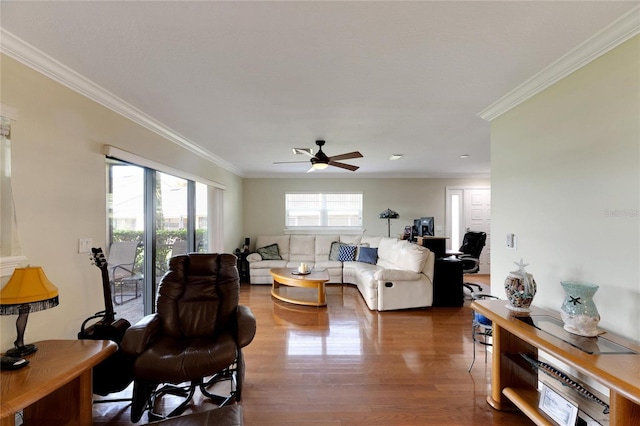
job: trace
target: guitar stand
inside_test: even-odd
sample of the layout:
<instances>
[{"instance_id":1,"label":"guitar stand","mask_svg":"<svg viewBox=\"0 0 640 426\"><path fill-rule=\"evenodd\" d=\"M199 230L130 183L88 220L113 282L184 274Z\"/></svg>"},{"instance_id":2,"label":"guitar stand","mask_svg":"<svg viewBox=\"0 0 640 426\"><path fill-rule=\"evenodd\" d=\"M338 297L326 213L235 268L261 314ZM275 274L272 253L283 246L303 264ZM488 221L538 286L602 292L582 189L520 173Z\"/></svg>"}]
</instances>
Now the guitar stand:
<instances>
[{"instance_id":1,"label":"guitar stand","mask_svg":"<svg viewBox=\"0 0 640 426\"><path fill-rule=\"evenodd\" d=\"M81 326L81 330L78 334L78 339L83 339L87 337L87 335L85 331L85 327L88 322L94 319L101 318L105 318L106 314L106 310L104 310L98 312L84 320Z\"/></svg>"}]
</instances>

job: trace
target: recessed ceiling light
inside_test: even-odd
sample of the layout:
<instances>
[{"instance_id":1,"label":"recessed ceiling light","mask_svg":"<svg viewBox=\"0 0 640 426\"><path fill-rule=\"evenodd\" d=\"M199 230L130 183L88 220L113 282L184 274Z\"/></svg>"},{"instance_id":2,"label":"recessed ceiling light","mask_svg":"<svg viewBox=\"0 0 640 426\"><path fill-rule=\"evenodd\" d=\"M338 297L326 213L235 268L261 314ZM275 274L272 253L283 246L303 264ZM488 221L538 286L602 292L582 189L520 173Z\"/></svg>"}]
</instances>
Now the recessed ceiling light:
<instances>
[{"instance_id":1,"label":"recessed ceiling light","mask_svg":"<svg viewBox=\"0 0 640 426\"><path fill-rule=\"evenodd\" d=\"M397 160L403 157L403 154L392 154L389 159L392 160Z\"/></svg>"},{"instance_id":2,"label":"recessed ceiling light","mask_svg":"<svg viewBox=\"0 0 640 426\"><path fill-rule=\"evenodd\" d=\"M303 153L301 152L306 152L309 154L313 154L312 149L313 148L294 148L292 149L294 154L299 155Z\"/></svg>"},{"instance_id":3,"label":"recessed ceiling light","mask_svg":"<svg viewBox=\"0 0 640 426\"><path fill-rule=\"evenodd\" d=\"M471 156L468 154L463 154L459 156L461 157L459 158L464 159L468 158Z\"/></svg>"}]
</instances>

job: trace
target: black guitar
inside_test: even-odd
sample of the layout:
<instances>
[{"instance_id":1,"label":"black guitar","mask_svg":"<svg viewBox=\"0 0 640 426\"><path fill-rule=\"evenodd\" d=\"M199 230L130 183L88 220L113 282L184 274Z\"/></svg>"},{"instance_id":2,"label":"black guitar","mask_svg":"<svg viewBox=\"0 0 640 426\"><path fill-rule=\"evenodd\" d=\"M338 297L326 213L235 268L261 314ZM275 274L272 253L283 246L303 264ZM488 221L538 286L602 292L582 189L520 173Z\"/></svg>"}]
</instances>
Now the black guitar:
<instances>
[{"instance_id":1,"label":"black guitar","mask_svg":"<svg viewBox=\"0 0 640 426\"><path fill-rule=\"evenodd\" d=\"M78 339L103 340L111 340L120 344L126 331L131 325L126 319L115 319L107 262L101 248L92 248L91 258L93 263L101 270L105 310L98 312L84 321L78 334ZM126 357L120 349L115 353L93 368L93 393L104 396L110 393L123 391L133 380L133 368L131 360ZM100 318L98 321L87 327L87 322Z\"/></svg>"},{"instance_id":2,"label":"black guitar","mask_svg":"<svg viewBox=\"0 0 640 426\"><path fill-rule=\"evenodd\" d=\"M131 325L126 319L121 319L115 320L115 315L112 298L110 282L108 272L108 266L103 252L101 248L92 248L92 262L100 269L101 273L105 306L105 310L99 312L88 318L82 323L81 330L77 337L81 339L106 340L111 340L120 343L123 337L125 332ZM85 326L88 322L97 318L101 319L88 327Z\"/></svg>"}]
</instances>

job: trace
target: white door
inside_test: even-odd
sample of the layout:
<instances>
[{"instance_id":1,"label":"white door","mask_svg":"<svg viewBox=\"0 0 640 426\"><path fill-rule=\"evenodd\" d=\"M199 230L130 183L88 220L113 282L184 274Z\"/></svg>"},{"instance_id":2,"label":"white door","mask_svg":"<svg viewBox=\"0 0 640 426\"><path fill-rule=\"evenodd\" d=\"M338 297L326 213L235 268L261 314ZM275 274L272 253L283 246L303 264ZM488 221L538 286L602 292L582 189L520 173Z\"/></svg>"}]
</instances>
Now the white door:
<instances>
[{"instance_id":1,"label":"white door","mask_svg":"<svg viewBox=\"0 0 640 426\"><path fill-rule=\"evenodd\" d=\"M487 236L486 244L482 251L480 258L480 267L479 274L490 274L490 220L491 204L490 189L464 189L464 216L465 230L480 232L485 232Z\"/></svg>"},{"instance_id":2,"label":"white door","mask_svg":"<svg viewBox=\"0 0 640 426\"><path fill-rule=\"evenodd\" d=\"M480 232L485 232L487 236L486 244L480 256L480 269L478 273L483 274L490 274L490 222L491 200L489 188L455 188L451 187L446 189L446 234L448 238L448 250L458 250L462 242L464 234L467 230Z\"/></svg>"}]
</instances>

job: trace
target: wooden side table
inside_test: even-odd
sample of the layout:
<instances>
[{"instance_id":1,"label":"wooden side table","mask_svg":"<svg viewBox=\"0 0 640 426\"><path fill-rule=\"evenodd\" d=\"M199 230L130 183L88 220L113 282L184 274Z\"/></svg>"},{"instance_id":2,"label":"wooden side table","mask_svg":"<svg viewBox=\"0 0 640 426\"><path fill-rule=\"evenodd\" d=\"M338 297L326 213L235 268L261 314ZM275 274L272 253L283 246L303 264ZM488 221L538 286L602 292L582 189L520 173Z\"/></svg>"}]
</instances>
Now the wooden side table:
<instances>
[{"instance_id":1,"label":"wooden side table","mask_svg":"<svg viewBox=\"0 0 640 426\"><path fill-rule=\"evenodd\" d=\"M1 385L0 426L15 426L15 413L23 409L24 425L92 425L92 368L117 350L117 343L105 340L45 340L37 343L38 351L25 357L30 361L29 365L18 370L0 372Z\"/></svg>"}]
</instances>

